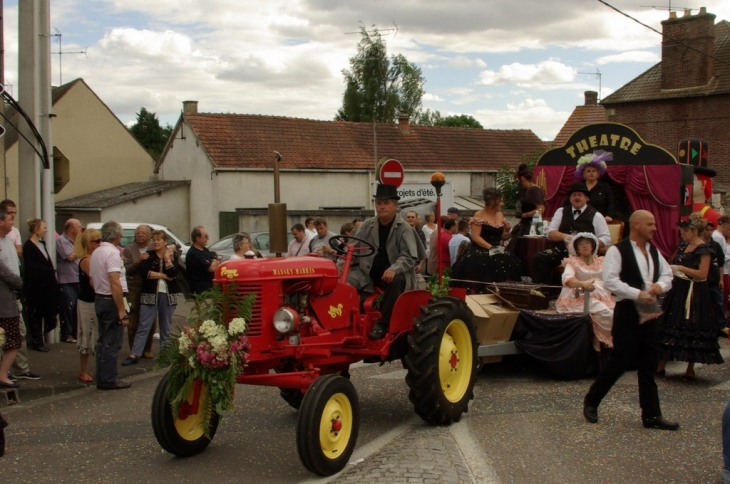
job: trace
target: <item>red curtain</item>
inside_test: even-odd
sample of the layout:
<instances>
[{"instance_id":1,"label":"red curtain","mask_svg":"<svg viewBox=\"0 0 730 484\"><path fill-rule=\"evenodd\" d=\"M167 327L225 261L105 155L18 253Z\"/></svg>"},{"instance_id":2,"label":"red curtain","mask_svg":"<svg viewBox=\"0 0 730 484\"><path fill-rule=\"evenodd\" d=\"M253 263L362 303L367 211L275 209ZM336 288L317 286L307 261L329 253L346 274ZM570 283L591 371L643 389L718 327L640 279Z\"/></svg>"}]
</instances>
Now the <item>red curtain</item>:
<instances>
[{"instance_id":1,"label":"red curtain","mask_svg":"<svg viewBox=\"0 0 730 484\"><path fill-rule=\"evenodd\" d=\"M676 249L678 242L676 223L679 219L679 206L681 175L680 165L608 165L608 176L616 183L624 186L627 198L633 210L644 209L654 214L658 228L652 241L666 258L670 257ZM537 165L535 169L535 179L538 183L544 179L546 188L546 215L551 216L563 204L570 186L578 180L574 176L575 166L548 166L544 167Z\"/></svg>"}]
</instances>

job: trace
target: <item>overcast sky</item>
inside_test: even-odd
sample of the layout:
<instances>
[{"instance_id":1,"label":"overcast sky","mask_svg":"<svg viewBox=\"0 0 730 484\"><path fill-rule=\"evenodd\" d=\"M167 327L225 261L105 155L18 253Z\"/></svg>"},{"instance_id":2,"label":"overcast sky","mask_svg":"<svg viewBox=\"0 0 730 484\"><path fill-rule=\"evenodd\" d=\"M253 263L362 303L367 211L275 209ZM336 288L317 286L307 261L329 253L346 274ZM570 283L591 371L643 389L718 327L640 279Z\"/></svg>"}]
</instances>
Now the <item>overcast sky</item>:
<instances>
[{"instance_id":1,"label":"overcast sky","mask_svg":"<svg viewBox=\"0 0 730 484\"><path fill-rule=\"evenodd\" d=\"M489 129L530 129L545 140L553 139L576 105L583 104L584 90L599 90L598 70L601 74L601 97L605 97L659 61L661 37L595 0L387 0L53 0L51 4L52 30L62 33L62 49L66 52L86 51L88 55L71 53L62 55L63 82L82 77L125 124L133 123L141 106L157 114L163 124L175 124L185 100L199 100L199 111L287 116L331 121L340 105L344 87L342 72L360 40L359 25L397 30L383 32L390 54L401 53L421 68L426 79L424 107L446 114L470 114ZM17 99L17 0L4 0L5 79ZM607 2L658 30L667 15L668 0L615 0ZM730 20L730 0L705 0L700 3L674 0L671 7L699 9L703 5L720 20ZM59 84L59 55L52 56L54 86ZM55 41L51 51L58 52L59 44Z\"/></svg>"}]
</instances>

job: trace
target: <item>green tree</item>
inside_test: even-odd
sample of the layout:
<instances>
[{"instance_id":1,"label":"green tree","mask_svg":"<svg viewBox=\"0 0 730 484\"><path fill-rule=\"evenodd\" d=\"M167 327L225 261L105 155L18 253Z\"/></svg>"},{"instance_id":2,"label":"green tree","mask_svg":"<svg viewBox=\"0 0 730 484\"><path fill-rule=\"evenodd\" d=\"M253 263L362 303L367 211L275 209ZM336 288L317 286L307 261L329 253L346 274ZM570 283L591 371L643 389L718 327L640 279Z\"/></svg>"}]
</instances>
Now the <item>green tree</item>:
<instances>
[{"instance_id":1,"label":"green tree","mask_svg":"<svg viewBox=\"0 0 730 484\"><path fill-rule=\"evenodd\" d=\"M386 45L377 29L370 31L361 26L361 38L356 56L350 58L350 68L342 71L346 85L342 106L336 113L335 120L362 122L395 122L397 115L406 113L412 117L417 116L420 110L425 80L420 69L400 54L388 58Z\"/></svg>"},{"instance_id":2,"label":"green tree","mask_svg":"<svg viewBox=\"0 0 730 484\"><path fill-rule=\"evenodd\" d=\"M497 172L495 183L497 187L502 191L504 199L504 207L508 209L514 209L518 201L518 189L519 185L516 179L517 166L505 166ZM544 152L536 151L529 155L522 155L520 163L525 163L532 172L536 164L540 157Z\"/></svg>"},{"instance_id":3,"label":"green tree","mask_svg":"<svg viewBox=\"0 0 730 484\"><path fill-rule=\"evenodd\" d=\"M453 127L474 128L483 129L483 127L473 116L464 114L458 115L454 115L443 117L438 110L432 111L429 108L424 111L420 112L414 120L415 124L430 126L440 126Z\"/></svg>"},{"instance_id":4,"label":"green tree","mask_svg":"<svg viewBox=\"0 0 730 484\"><path fill-rule=\"evenodd\" d=\"M128 129L156 161L158 160L172 131L172 127L168 124L166 127L162 128L155 113L149 111L143 106L138 114L137 112L137 122Z\"/></svg>"}]
</instances>

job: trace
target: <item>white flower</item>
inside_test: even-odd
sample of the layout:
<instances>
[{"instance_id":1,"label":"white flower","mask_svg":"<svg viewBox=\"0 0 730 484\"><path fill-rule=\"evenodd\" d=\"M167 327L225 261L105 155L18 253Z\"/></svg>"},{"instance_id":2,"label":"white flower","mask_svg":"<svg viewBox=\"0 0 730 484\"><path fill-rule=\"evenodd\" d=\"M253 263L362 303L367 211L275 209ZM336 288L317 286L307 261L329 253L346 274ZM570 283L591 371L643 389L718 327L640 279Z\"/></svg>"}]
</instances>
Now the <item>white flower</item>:
<instances>
[{"instance_id":1,"label":"white flower","mask_svg":"<svg viewBox=\"0 0 730 484\"><path fill-rule=\"evenodd\" d=\"M205 338L209 340L212 337L219 333L219 326L214 321L210 320L206 320L200 325L199 329L199 333Z\"/></svg>"},{"instance_id":2,"label":"white flower","mask_svg":"<svg viewBox=\"0 0 730 484\"><path fill-rule=\"evenodd\" d=\"M235 336L239 334L243 334L246 329L246 321L242 318L234 318L229 324L228 331L228 335Z\"/></svg>"},{"instance_id":3,"label":"white flower","mask_svg":"<svg viewBox=\"0 0 730 484\"><path fill-rule=\"evenodd\" d=\"M189 365L194 368L195 366L196 360L194 356L190 356L188 359Z\"/></svg>"},{"instance_id":4,"label":"white flower","mask_svg":"<svg viewBox=\"0 0 730 484\"><path fill-rule=\"evenodd\" d=\"M178 342L179 346L179 351L182 355L183 354L188 351L189 345L192 343L189 337L186 333L182 333L179 338Z\"/></svg>"},{"instance_id":5,"label":"white flower","mask_svg":"<svg viewBox=\"0 0 730 484\"><path fill-rule=\"evenodd\" d=\"M225 335L217 335L209 339L209 341L215 353L219 353L223 351L227 346L227 339Z\"/></svg>"}]
</instances>

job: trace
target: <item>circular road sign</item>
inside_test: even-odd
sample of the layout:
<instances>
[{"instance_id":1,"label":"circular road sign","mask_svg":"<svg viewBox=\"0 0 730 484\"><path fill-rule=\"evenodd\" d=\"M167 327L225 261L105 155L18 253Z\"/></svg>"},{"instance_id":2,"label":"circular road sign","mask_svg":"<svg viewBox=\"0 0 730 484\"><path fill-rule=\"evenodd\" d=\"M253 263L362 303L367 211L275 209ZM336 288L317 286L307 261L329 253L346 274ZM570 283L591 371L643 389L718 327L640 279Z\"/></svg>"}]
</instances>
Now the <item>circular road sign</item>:
<instances>
[{"instance_id":1,"label":"circular road sign","mask_svg":"<svg viewBox=\"0 0 730 484\"><path fill-rule=\"evenodd\" d=\"M377 178L380 183L397 186L400 187L404 179L404 171L403 167L399 161L394 159L384 158L378 162L378 164L376 168Z\"/></svg>"}]
</instances>

